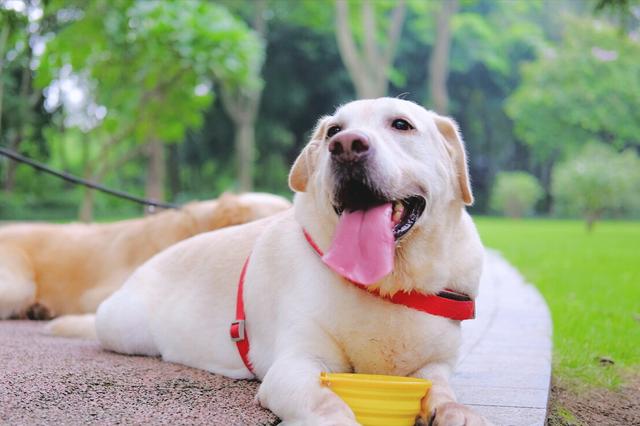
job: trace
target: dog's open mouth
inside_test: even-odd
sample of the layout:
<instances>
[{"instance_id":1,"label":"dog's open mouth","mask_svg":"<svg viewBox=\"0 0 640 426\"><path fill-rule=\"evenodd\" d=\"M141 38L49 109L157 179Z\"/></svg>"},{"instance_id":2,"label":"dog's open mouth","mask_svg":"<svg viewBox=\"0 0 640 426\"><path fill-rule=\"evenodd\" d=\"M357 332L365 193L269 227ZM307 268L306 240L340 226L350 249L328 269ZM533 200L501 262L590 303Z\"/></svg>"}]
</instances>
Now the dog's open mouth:
<instances>
[{"instance_id":1,"label":"dog's open mouth","mask_svg":"<svg viewBox=\"0 0 640 426\"><path fill-rule=\"evenodd\" d=\"M395 199L385 195L380 191L370 186L366 179L340 179L333 196L334 208L339 217L334 233L331 245L324 255L323 260L329 267L342 276L354 282L364 285L371 285L386 276L393 270L398 240L404 236L414 227L425 210L426 202L424 197L416 195L401 199Z\"/></svg>"},{"instance_id":2,"label":"dog's open mouth","mask_svg":"<svg viewBox=\"0 0 640 426\"><path fill-rule=\"evenodd\" d=\"M426 203L425 199L421 196L412 196L401 200L389 201L380 203L381 206L388 203L392 205L391 218L391 224L393 231L393 235L395 240L399 239L403 236L412 228L423 213L425 209ZM345 209L344 207L334 206L334 209L340 217Z\"/></svg>"},{"instance_id":3,"label":"dog's open mouth","mask_svg":"<svg viewBox=\"0 0 640 426\"><path fill-rule=\"evenodd\" d=\"M388 201L377 199L375 203L371 203L358 209L353 209L336 207L336 211L339 215L339 220L335 230L331 246L323 257L323 261L333 270L351 281L364 285L369 285L377 282L393 270L397 240L410 231L425 210L426 202L424 198L419 196L413 196L396 201Z\"/></svg>"}]
</instances>

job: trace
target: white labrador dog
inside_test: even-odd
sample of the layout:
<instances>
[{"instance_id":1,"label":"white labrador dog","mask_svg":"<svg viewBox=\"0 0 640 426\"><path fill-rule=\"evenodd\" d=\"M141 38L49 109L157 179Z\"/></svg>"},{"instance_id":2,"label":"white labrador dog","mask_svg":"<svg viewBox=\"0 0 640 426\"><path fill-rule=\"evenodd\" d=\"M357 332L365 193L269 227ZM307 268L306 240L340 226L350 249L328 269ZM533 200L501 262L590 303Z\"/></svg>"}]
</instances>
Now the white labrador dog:
<instances>
[{"instance_id":1,"label":"white labrador dog","mask_svg":"<svg viewBox=\"0 0 640 426\"><path fill-rule=\"evenodd\" d=\"M322 371L370 373L428 378L433 381L433 388L423 402L423 418L417 421L428 421L428 413L436 413L433 425L483 425L487 421L456 401L448 382L460 342L460 322L444 315L426 313L389 300L390 295L413 291L423 298L440 293L468 302L477 295L483 255L482 243L464 206L473 203L463 143L453 122L406 100L382 98L349 103L319 121L312 138L293 165L288 183L296 193L293 210L260 221L203 234L184 241L160 253L138 269L125 285L98 308L96 323L97 336L105 348L122 353L150 355L234 378L256 377L262 381L257 397L260 403L278 415L287 425L357 425L352 411L332 391L320 384L319 376ZM246 323L236 322L234 334L246 331L249 344L246 366L237 345L230 337L230 322L246 316ZM245 309L236 317L237 291L242 268L249 256L241 299Z\"/></svg>"}]
</instances>

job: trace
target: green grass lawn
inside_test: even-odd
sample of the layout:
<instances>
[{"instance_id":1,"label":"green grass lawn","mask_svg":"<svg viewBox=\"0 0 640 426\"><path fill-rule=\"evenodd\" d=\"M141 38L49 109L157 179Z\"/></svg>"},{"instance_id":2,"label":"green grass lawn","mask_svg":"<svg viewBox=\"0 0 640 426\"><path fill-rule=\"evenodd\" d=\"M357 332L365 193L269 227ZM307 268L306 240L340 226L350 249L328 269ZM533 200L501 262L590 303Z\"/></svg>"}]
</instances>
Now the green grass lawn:
<instances>
[{"instance_id":1,"label":"green grass lawn","mask_svg":"<svg viewBox=\"0 0 640 426\"><path fill-rule=\"evenodd\" d=\"M532 283L538 287L549 305L554 322L554 375L578 384L616 386L627 371L640 371L640 222L599 222L592 233L587 233L583 222L575 221L534 219L520 220L479 217L476 221L485 246L499 250ZM610 357L616 363L612 366L603 366L597 358Z\"/></svg>"}]
</instances>

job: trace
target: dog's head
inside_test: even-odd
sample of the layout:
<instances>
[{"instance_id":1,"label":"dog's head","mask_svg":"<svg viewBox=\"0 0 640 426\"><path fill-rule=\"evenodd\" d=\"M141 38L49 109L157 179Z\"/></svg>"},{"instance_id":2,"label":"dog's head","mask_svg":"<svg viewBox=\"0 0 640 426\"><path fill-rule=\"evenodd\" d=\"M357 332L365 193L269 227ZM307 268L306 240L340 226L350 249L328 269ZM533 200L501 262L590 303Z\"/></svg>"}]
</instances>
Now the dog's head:
<instances>
[{"instance_id":1,"label":"dog's head","mask_svg":"<svg viewBox=\"0 0 640 426\"><path fill-rule=\"evenodd\" d=\"M289 178L290 187L297 192L305 192L313 198L322 215L341 215L343 211L365 210L387 203L392 203L393 234L397 240L410 233L412 229L428 219L430 212L452 205L470 205L473 201L464 146L456 125L451 119L440 116L408 101L389 98L355 101L338 108L334 115L320 118L311 140L293 165Z\"/></svg>"}]
</instances>

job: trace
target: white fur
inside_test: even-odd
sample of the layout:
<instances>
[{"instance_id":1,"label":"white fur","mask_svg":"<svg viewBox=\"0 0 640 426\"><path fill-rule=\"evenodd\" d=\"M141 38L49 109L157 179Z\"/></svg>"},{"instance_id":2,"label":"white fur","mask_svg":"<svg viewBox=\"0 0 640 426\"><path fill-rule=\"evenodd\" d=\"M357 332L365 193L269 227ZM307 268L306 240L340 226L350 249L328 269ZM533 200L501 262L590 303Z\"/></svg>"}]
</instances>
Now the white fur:
<instances>
[{"instance_id":1,"label":"white fur","mask_svg":"<svg viewBox=\"0 0 640 426\"><path fill-rule=\"evenodd\" d=\"M243 263L251 253L245 284L244 297L251 350L249 355L261 384L258 394L259 401L289 424L355 425L354 413L332 392L319 384L320 371L370 373L427 377L435 382L424 409L440 411L435 424L450 424L446 418L463 419L466 425L484 424L484 419L457 403L447 382L460 342L460 323L387 302L358 289L328 269L303 237L302 227L306 228L323 250L328 248L337 219L330 202L332 182L324 133L330 121L367 133L376 152L371 171L388 195L400 198L419 193L427 198L428 208L415 226L397 245L395 271L376 285L385 293L409 288L431 293L449 287L476 296L481 269L483 249L470 217L465 213L455 167L444 139L433 122L435 115L410 102L386 98L349 103L319 125L313 139L294 167L292 178L306 190L296 195L293 210L252 223L203 234L173 245L144 264L119 291L99 307L96 324L98 337L105 348L128 354L160 355L164 359L236 378L251 378L229 336L229 325L234 320L238 279ZM417 130L403 134L389 127L395 117L409 118Z\"/></svg>"},{"instance_id":2,"label":"white fur","mask_svg":"<svg viewBox=\"0 0 640 426\"><path fill-rule=\"evenodd\" d=\"M47 323L44 330L45 334L49 334L57 336L66 337L90 339L92 340L97 338L95 326L95 314L83 314L81 315L65 315Z\"/></svg>"},{"instance_id":3,"label":"white fur","mask_svg":"<svg viewBox=\"0 0 640 426\"><path fill-rule=\"evenodd\" d=\"M8 318L13 315L19 313L35 301L36 293L36 287L33 281L33 274L28 256L24 252L16 250L10 250L0 245L0 258L5 266L0 268L0 319Z\"/></svg>"}]
</instances>

